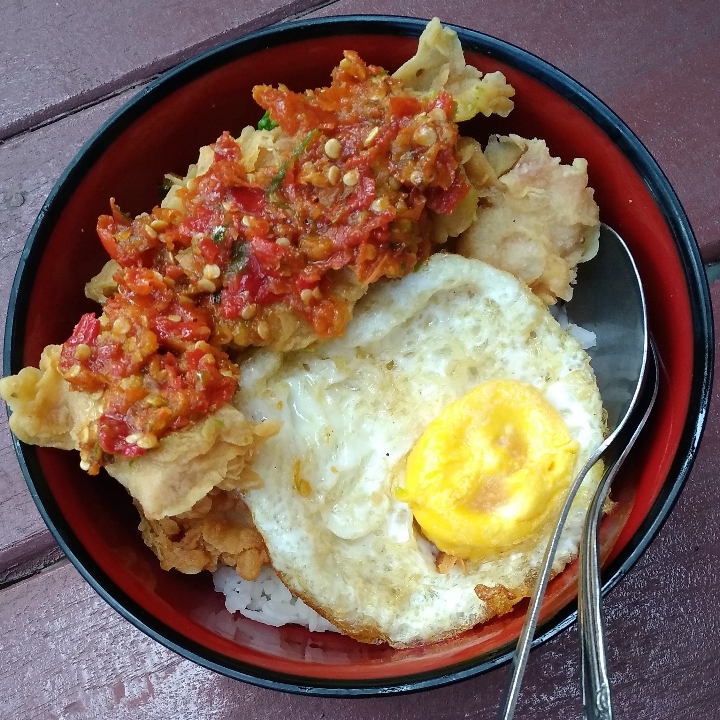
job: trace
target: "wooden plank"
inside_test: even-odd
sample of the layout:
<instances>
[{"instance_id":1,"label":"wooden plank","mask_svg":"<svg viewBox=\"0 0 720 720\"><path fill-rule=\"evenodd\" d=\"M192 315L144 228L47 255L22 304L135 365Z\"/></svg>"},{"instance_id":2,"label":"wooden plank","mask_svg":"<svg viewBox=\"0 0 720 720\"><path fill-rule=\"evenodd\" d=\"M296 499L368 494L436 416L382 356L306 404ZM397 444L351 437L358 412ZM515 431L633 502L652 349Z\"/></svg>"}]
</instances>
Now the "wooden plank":
<instances>
[{"instance_id":1,"label":"wooden plank","mask_svg":"<svg viewBox=\"0 0 720 720\"><path fill-rule=\"evenodd\" d=\"M629 125L651 152L674 187L691 222L706 263L720 261L720 194L717 187L720 174L720 153L716 151L720 130L720 65L717 56L717 48L720 41L720 30L716 27L704 34L696 27L696 35L702 42L682 47L672 63L660 61L633 77L631 82L610 92L604 99Z\"/></svg>"},{"instance_id":2,"label":"wooden plank","mask_svg":"<svg viewBox=\"0 0 720 720\"><path fill-rule=\"evenodd\" d=\"M99 5L78 0L58 2L34 2L27 0L4 2L0 11L0 66L2 77L2 102L0 106L0 140L146 80L200 51L323 4L329 0L265 0L261 3L228 3L221 0L209 0L199 5L191 0L176 0L159 4L133 0Z\"/></svg>"},{"instance_id":3,"label":"wooden plank","mask_svg":"<svg viewBox=\"0 0 720 720\"><path fill-rule=\"evenodd\" d=\"M134 94L129 92L34 132L14 138L0 145L0 316L6 317L10 292L20 253L36 216L53 185L75 153L109 115ZM34 506L16 459L7 425L7 418L4 409L0 413L0 511L3 521L0 525L0 585L24 576L57 559L59 551ZM4 341L0 336L0 348Z\"/></svg>"}]
</instances>

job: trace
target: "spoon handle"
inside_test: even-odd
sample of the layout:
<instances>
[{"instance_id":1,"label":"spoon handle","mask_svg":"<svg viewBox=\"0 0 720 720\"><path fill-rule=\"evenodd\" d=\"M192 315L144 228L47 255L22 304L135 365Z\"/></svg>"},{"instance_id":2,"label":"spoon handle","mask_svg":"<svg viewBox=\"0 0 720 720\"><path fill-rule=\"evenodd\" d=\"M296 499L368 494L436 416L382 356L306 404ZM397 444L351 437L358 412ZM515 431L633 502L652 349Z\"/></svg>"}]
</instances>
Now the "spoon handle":
<instances>
[{"instance_id":1,"label":"spoon handle","mask_svg":"<svg viewBox=\"0 0 720 720\"><path fill-rule=\"evenodd\" d=\"M579 582L578 603L578 621L580 640L580 671L584 720L612 720L612 704L605 652L603 621L600 605L600 588L597 537L598 520L601 508L607 493L607 489L621 463L619 459L608 469L603 478L603 486L599 489L588 511L580 547L578 573Z\"/></svg>"},{"instance_id":2,"label":"spoon handle","mask_svg":"<svg viewBox=\"0 0 720 720\"><path fill-rule=\"evenodd\" d=\"M498 715L498 720L509 720L513 718L521 684L538 619L540 609L549 578L557 548L572 503L582 482L592 466L596 463L607 445L603 444L589 459L578 474L569 490L544 555L542 563L534 588L524 622L512 660L512 670L505 688Z\"/></svg>"},{"instance_id":3,"label":"spoon handle","mask_svg":"<svg viewBox=\"0 0 720 720\"><path fill-rule=\"evenodd\" d=\"M599 518L611 483L642 430L650 414L657 395L659 380L658 362L654 343L650 337L649 359L645 381L645 391L648 396L643 412L619 455L606 471L588 510L581 540L579 556L578 622L580 641L580 669L584 720L613 720L610 686L607 670L603 625L597 533Z\"/></svg>"}]
</instances>

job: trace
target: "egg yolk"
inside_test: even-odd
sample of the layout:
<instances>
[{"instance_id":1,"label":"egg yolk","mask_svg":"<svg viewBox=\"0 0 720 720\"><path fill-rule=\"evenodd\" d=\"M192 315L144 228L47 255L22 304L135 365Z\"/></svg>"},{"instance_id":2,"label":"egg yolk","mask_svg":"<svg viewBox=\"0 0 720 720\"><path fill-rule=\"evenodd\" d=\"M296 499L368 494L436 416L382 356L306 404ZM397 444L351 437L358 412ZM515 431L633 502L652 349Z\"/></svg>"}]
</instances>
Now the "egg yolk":
<instances>
[{"instance_id":1,"label":"egg yolk","mask_svg":"<svg viewBox=\"0 0 720 720\"><path fill-rule=\"evenodd\" d=\"M405 486L395 492L399 500L407 502L423 532L441 551L460 558L474 560L489 559L510 550L520 550L531 545L544 528L555 520L565 493L570 484L578 447L558 413L536 388L514 379L484 382L447 407L426 429L409 454L406 467Z\"/></svg>"}]
</instances>

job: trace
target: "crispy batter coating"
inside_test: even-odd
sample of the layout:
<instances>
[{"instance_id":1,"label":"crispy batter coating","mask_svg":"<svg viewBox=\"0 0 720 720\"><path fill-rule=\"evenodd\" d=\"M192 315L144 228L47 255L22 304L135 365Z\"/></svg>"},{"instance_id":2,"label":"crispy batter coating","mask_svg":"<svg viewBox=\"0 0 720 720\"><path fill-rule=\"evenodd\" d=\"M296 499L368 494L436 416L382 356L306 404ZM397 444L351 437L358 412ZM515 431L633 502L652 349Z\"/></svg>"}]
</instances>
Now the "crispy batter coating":
<instances>
[{"instance_id":1,"label":"crispy batter coating","mask_svg":"<svg viewBox=\"0 0 720 720\"><path fill-rule=\"evenodd\" d=\"M237 491L215 488L193 506L191 510L176 516L153 520L146 517L139 503L135 501L141 520L139 527L145 544L153 550L164 570L174 569L187 574L195 574L205 570L214 571L220 563L235 568L239 576L247 580L255 580L262 565L270 562L263 538L254 526L250 512Z\"/></svg>"},{"instance_id":2,"label":"crispy batter coating","mask_svg":"<svg viewBox=\"0 0 720 720\"><path fill-rule=\"evenodd\" d=\"M22 369L18 374L0 379L0 395L12 411L9 421L10 430L24 443L70 450L78 447L79 437L86 429L89 423L101 414L101 402L98 394L83 392L72 392L56 366L60 356L61 345L49 345L43 350L38 368L29 366Z\"/></svg>"},{"instance_id":3,"label":"crispy batter coating","mask_svg":"<svg viewBox=\"0 0 720 720\"><path fill-rule=\"evenodd\" d=\"M401 80L407 90L419 97L432 96L443 89L451 95L455 103L454 120L458 122L469 119L480 113L486 116L497 114L504 118L512 111L514 104L510 98L516 94L501 72L497 71L484 75L472 65L466 65L461 43L455 32L442 26L438 18L433 18L428 24L419 39L417 53L392 75Z\"/></svg>"},{"instance_id":4,"label":"crispy batter coating","mask_svg":"<svg viewBox=\"0 0 720 720\"><path fill-rule=\"evenodd\" d=\"M249 487L257 483L257 476L250 469L256 450L265 439L277 431L277 425L265 423L254 425L232 406L226 405L210 416L162 439L158 447L137 458L115 462L107 466L106 471L123 484L130 494L141 503L147 516L154 519L178 515L189 510L214 487Z\"/></svg>"},{"instance_id":5,"label":"crispy batter coating","mask_svg":"<svg viewBox=\"0 0 720 720\"><path fill-rule=\"evenodd\" d=\"M101 271L88 282L85 286L85 293L86 297L102 305L119 289L116 281L112 276L121 269L120 266L116 261L111 259L105 263Z\"/></svg>"},{"instance_id":6,"label":"crispy batter coating","mask_svg":"<svg viewBox=\"0 0 720 720\"><path fill-rule=\"evenodd\" d=\"M526 140L515 135L504 137L492 136L482 158L476 152L474 161L478 169L477 178L481 177L481 167L486 175L485 186L481 191L477 219L459 238L457 249L460 254L478 259L510 273L527 284L547 305L554 304L558 298L570 301L578 263L591 259L596 254L599 231L599 210L593 198L593 190L588 187L587 162L583 159L575 159L571 165L563 165L558 158L552 158L543 140Z\"/></svg>"}]
</instances>

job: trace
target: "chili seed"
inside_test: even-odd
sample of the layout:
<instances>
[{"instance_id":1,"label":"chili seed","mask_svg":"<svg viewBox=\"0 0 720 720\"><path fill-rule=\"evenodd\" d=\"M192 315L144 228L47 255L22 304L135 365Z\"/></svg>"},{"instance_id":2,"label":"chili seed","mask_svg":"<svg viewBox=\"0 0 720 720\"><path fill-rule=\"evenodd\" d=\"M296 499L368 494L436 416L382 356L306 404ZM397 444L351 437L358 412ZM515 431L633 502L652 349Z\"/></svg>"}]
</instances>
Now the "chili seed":
<instances>
[{"instance_id":1,"label":"chili seed","mask_svg":"<svg viewBox=\"0 0 720 720\"><path fill-rule=\"evenodd\" d=\"M137 388L142 386L142 378L138 375L132 375L122 379L120 382L120 386L123 390L127 390L133 388Z\"/></svg>"},{"instance_id":2,"label":"chili seed","mask_svg":"<svg viewBox=\"0 0 720 720\"><path fill-rule=\"evenodd\" d=\"M391 206L390 202L387 197L383 196L375 199L371 204L370 208L373 212L378 213L384 212L388 210Z\"/></svg>"},{"instance_id":3,"label":"chili seed","mask_svg":"<svg viewBox=\"0 0 720 720\"><path fill-rule=\"evenodd\" d=\"M220 325L216 327L214 336L220 345L224 345L229 343L232 339L233 335L231 329L226 326Z\"/></svg>"},{"instance_id":4,"label":"chili seed","mask_svg":"<svg viewBox=\"0 0 720 720\"><path fill-rule=\"evenodd\" d=\"M315 187L325 187L328 180L324 174L317 171L310 174L305 180Z\"/></svg>"},{"instance_id":5,"label":"chili seed","mask_svg":"<svg viewBox=\"0 0 720 720\"><path fill-rule=\"evenodd\" d=\"M157 231L165 230L168 226L168 222L164 220L160 219L155 219L150 223L150 227Z\"/></svg>"},{"instance_id":6,"label":"chili seed","mask_svg":"<svg viewBox=\"0 0 720 720\"><path fill-rule=\"evenodd\" d=\"M152 433L142 433L136 442L137 446L143 449L150 449L156 447L159 443L158 438Z\"/></svg>"},{"instance_id":7,"label":"chili seed","mask_svg":"<svg viewBox=\"0 0 720 720\"><path fill-rule=\"evenodd\" d=\"M425 147L431 147L437 140L437 135L434 129L428 125L423 125L417 129L413 135L413 140L419 145Z\"/></svg>"},{"instance_id":8,"label":"chili seed","mask_svg":"<svg viewBox=\"0 0 720 720\"><path fill-rule=\"evenodd\" d=\"M87 344L81 343L75 347L74 354L75 358L81 361L86 360L91 356L92 352L91 348Z\"/></svg>"},{"instance_id":9,"label":"chili seed","mask_svg":"<svg viewBox=\"0 0 720 720\"><path fill-rule=\"evenodd\" d=\"M131 324L129 320L124 317L120 317L115 320L112 327L113 333L119 335L125 335L129 332L131 328Z\"/></svg>"},{"instance_id":10,"label":"chili seed","mask_svg":"<svg viewBox=\"0 0 720 720\"><path fill-rule=\"evenodd\" d=\"M209 264L204 267L203 273L204 278L212 280L219 277L221 272L219 266L215 264Z\"/></svg>"},{"instance_id":11,"label":"chili seed","mask_svg":"<svg viewBox=\"0 0 720 720\"><path fill-rule=\"evenodd\" d=\"M265 321L260 321L257 326L256 330L259 337L263 340L267 340L270 336L270 329L269 324Z\"/></svg>"},{"instance_id":12,"label":"chili seed","mask_svg":"<svg viewBox=\"0 0 720 720\"><path fill-rule=\"evenodd\" d=\"M88 471L90 468L90 464L86 461L81 459L80 464L80 468L84 471Z\"/></svg>"},{"instance_id":13,"label":"chili seed","mask_svg":"<svg viewBox=\"0 0 720 720\"><path fill-rule=\"evenodd\" d=\"M276 239L276 244L279 246L285 247L289 247L291 244L289 239L285 237L280 237Z\"/></svg>"},{"instance_id":14,"label":"chili seed","mask_svg":"<svg viewBox=\"0 0 720 720\"><path fill-rule=\"evenodd\" d=\"M359 174L357 170L353 169L345 173L342 178L344 184L351 187L357 185L359 178Z\"/></svg>"},{"instance_id":15,"label":"chili seed","mask_svg":"<svg viewBox=\"0 0 720 720\"><path fill-rule=\"evenodd\" d=\"M415 170L411 173L410 178L411 183L417 186L421 185L424 181L423 172Z\"/></svg>"},{"instance_id":16,"label":"chili seed","mask_svg":"<svg viewBox=\"0 0 720 720\"><path fill-rule=\"evenodd\" d=\"M215 292L216 288L214 282L206 278L201 278L197 283L197 288L203 292Z\"/></svg>"},{"instance_id":17,"label":"chili seed","mask_svg":"<svg viewBox=\"0 0 720 720\"><path fill-rule=\"evenodd\" d=\"M366 137L363 144L366 147L370 146L377 136L379 132L379 127L375 126L370 131Z\"/></svg>"},{"instance_id":18,"label":"chili seed","mask_svg":"<svg viewBox=\"0 0 720 720\"><path fill-rule=\"evenodd\" d=\"M341 152L341 146L339 141L335 138L331 138L325 143L324 148L325 154L332 159L339 159Z\"/></svg>"},{"instance_id":19,"label":"chili seed","mask_svg":"<svg viewBox=\"0 0 720 720\"><path fill-rule=\"evenodd\" d=\"M143 229L148 236L153 239L157 238L157 233L155 229L149 224L145 224Z\"/></svg>"},{"instance_id":20,"label":"chili seed","mask_svg":"<svg viewBox=\"0 0 720 720\"><path fill-rule=\"evenodd\" d=\"M336 185L339 182L341 174L340 169L335 165L331 165L327 172L327 177L329 181L332 185Z\"/></svg>"},{"instance_id":21,"label":"chili seed","mask_svg":"<svg viewBox=\"0 0 720 720\"><path fill-rule=\"evenodd\" d=\"M428 114L428 118L434 122L439 123L444 123L447 119L445 111L441 107L436 107L431 110Z\"/></svg>"},{"instance_id":22,"label":"chili seed","mask_svg":"<svg viewBox=\"0 0 720 720\"><path fill-rule=\"evenodd\" d=\"M168 314L167 319L172 322L181 322L183 318L179 315L173 314L174 315L169 315Z\"/></svg>"},{"instance_id":23,"label":"chili seed","mask_svg":"<svg viewBox=\"0 0 720 720\"><path fill-rule=\"evenodd\" d=\"M252 319L255 315L258 307L254 304L249 305L245 306L241 312L241 316L244 320L248 320Z\"/></svg>"},{"instance_id":24,"label":"chili seed","mask_svg":"<svg viewBox=\"0 0 720 720\"><path fill-rule=\"evenodd\" d=\"M125 437L125 442L128 444L136 444L140 438L141 437L141 433L134 433Z\"/></svg>"},{"instance_id":25,"label":"chili seed","mask_svg":"<svg viewBox=\"0 0 720 720\"><path fill-rule=\"evenodd\" d=\"M310 288L306 288L301 291L300 295L301 299L304 304L309 304L313 297L313 292Z\"/></svg>"}]
</instances>

